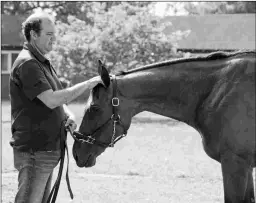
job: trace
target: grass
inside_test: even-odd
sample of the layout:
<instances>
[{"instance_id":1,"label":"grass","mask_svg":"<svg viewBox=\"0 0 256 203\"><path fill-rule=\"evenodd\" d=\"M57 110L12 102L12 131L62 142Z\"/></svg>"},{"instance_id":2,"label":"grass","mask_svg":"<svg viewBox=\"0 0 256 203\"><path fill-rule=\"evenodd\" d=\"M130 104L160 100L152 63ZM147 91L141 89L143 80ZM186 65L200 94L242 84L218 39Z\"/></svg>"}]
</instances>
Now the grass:
<instances>
[{"instance_id":1,"label":"grass","mask_svg":"<svg viewBox=\"0 0 256 203\"><path fill-rule=\"evenodd\" d=\"M78 203L82 202L95 203L177 203L181 202L196 203L218 203L223 202L223 190L220 164L208 157L203 150L200 135L192 128L182 123L178 123L170 119L157 115L146 112L140 114L133 119L132 124L128 132L128 136L117 143L115 148L106 150L98 159L94 167L86 169L77 167L71 153L73 141L70 135L68 141L70 156L70 166L69 164L71 186L75 196L73 202ZM12 149L9 145L10 133L10 104L5 101L2 106L2 201L5 203L13 202L14 197L17 187L17 174L13 167ZM68 192L64 175L63 177L57 202L66 203L71 201ZM83 105L77 104L71 104L70 109L74 112L77 117L77 123L80 124L82 117L82 112ZM57 168L54 174L56 178Z\"/></svg>"}]
</instances>

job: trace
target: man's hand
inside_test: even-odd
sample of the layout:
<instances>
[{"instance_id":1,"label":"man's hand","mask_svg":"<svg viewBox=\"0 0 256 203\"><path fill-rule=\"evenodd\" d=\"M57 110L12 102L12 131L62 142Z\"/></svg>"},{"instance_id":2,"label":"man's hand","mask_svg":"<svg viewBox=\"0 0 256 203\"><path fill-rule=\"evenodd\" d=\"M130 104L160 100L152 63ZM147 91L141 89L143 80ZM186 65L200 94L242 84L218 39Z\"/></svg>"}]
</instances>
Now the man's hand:
<instances>
[{"instance_id":1,"label":"man's hand","mask_svg":"<svg viewBox=\"0 0 256 203\"><path fill-rule=\"evenodd\" d=\"M105 86L100 76L96 76L92 78L88 80L88 81L90 85L90 89L92 89L98 84L103 84L101 85Z\"/></svg>"},{"instance_id":2,"label":"man's hand","mask_svg":"<svg viewBox=\"0 0 256 203\"><path fill-rule=\"evenodd\" d=\"M73 133L77 126L77 125L74 120L75 120L73 117L69 117L66 122L65 126L68 130L68 127L71 131Z\"/></svg>"}]
</instances>

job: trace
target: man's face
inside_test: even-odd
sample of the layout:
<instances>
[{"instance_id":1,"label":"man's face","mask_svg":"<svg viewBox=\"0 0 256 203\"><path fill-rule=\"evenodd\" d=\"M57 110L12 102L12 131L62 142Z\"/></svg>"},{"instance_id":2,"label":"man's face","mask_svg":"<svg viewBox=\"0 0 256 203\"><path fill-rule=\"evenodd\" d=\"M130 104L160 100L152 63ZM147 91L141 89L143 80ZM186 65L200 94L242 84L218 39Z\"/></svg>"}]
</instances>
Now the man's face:
<instances>
[{"instance_id":1,"label":"man's face","mask_svg":"<svg viewBox=\"0 0 256 203\"><path fill-rule=\"evenodd\" d=\"M56 39L55 34L55 27L54 23L48 20L44 19L42 21L40 34L38 36L35 40L35 43L37 47L42 53L42 54L46 54L52 50L52 48L53 44Z\"/></svg>"}]
</instances>

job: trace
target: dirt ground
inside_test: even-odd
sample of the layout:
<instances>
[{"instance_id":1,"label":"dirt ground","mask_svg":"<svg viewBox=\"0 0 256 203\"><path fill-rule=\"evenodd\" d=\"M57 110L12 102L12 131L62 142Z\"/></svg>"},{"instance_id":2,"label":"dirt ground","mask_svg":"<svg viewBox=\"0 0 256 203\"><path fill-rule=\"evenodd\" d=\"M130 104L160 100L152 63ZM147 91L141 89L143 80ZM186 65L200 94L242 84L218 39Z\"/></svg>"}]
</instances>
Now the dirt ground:
<instances>
[{"instance_id":1,"label":"dirt ground","mask_svg":"<svg viewBox=\"0 0 256 203\"><path fill-rule=\"evenodd\" d=\"M73 141L71 137L68 138L69 152L70 159L69 172L72 189L75 197L72 202L79 203L111 203L115 202L122 203L182 203L186 202L191 203L218 203L223 202L223 190L220 164L208 157L203 150L200 135L192 128L182 123L178 123L160 116L148 113L144 113L135 117L131 126L128 132L128 136L116 144L115 148L106 150L98 159L95 166L87 169L77 167L73 159L71 152ZM17 189L17 174L13 167L12 149L9 145L10 131L10 104L4 103L2 107L2 184L1 186L3 203L12 203ZM57 200L58 203L66 203L71 202L66 184L65 177L63 176ZM80 124L81 118L81 105L76 104L69 106L77 115L77 123ZM55 171L55 179L57 172L58 166ZM66 174L66 166L63 173Z\"/></svg>"}]
</instances>

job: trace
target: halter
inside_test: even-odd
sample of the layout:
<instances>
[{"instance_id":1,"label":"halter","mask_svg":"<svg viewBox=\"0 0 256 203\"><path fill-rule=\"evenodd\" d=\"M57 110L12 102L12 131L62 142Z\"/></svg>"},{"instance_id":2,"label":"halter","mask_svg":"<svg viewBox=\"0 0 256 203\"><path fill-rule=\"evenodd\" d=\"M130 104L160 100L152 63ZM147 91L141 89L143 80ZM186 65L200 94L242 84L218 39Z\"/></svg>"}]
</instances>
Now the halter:
<instances>
[{"instance_id":1,"label":"halter","mask_svg":"<svg viewBox=\"0 0 256 203\"><path fill-rule=\"evenodd\" d=\"M116 95L117 91L117 83L116 79L114 75L113 74L111 79L113 82L113 96L111 101L112 105L112 110L113 114L112 115L104 124L99 127L92 133L88 135L83 134L78 131L74 131L72 135L72 132L71 134L75 141L83 143L91 144L91 145L95 144L105 148L110 147L114 147L114 144L122 138L126 136L127 134L127 129L126 129L121 121L120 116L117 112L117 108L119 105L119 99ZM107 124L112 121L113 121L113 132L111 140L110 144L96 140L95 136L94 136L99 130L107 125ZM124 131L123 135L121 135L115 138L116 132L116 126L118 122L122 126L124 130Z\"/></svg>"}]
</instances>

